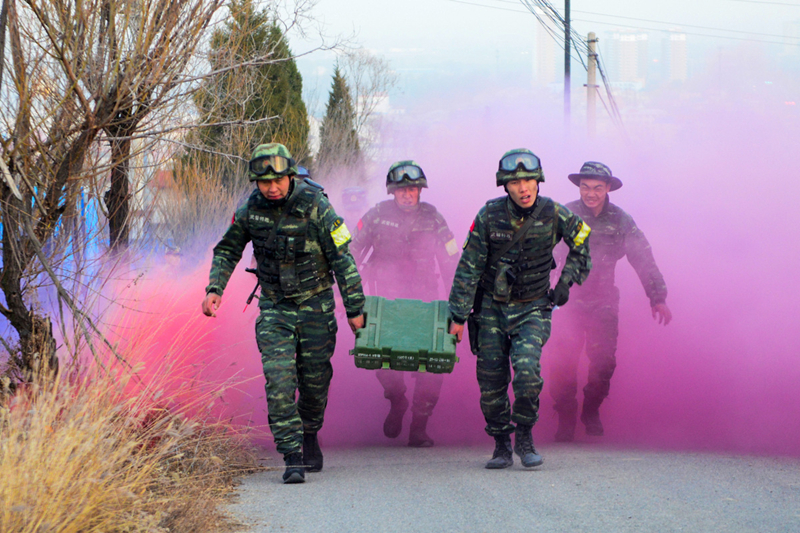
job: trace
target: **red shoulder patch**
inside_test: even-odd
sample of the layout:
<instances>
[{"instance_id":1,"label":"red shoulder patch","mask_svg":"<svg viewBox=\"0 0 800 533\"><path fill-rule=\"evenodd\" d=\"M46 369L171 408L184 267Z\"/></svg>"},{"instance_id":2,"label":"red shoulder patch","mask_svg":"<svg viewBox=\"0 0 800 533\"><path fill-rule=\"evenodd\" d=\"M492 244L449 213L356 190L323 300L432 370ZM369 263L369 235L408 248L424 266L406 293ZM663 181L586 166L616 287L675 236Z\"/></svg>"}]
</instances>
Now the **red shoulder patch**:
<instances>
[{"instance_id":1,"label":"red shoulder patch","mask_svg":"<svg viewBox=\"0 0 800 533\"><path fill-rule=\"evenodd\" d=\"M363 227L363 222L360 218L357 224L357 227L358 231L361 231Z\"/></svg>"},{"instance_id":2,"label":"red shoulder patch","mask_svg":"<svg viewBox=\"0 0 800 533\"><path fill-rule=\"evenodd\" d=\"M469 230L469 232L472 232L474 230L475 226L475 221L473 221Z\"/></svg>"},{"instance_id":3,"label":"red shoulder patch","mask_svg":"<svg viewBox=\"0 0 800 533\"><path fill-rule=\"evenodd\" d=\"M231 225L233 225L235 221L235 212L234 215L232 217L231 221Z\"/></svg>"}]
</instances>

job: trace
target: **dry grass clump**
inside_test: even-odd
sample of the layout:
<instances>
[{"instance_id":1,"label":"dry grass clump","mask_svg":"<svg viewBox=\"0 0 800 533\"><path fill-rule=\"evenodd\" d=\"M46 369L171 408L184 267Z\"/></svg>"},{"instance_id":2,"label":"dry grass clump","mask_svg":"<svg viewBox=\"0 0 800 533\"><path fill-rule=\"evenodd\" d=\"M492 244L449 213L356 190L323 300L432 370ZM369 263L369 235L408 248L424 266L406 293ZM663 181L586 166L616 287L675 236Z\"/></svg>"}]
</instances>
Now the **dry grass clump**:
<instances>
[{"instance_id":1,"label":"dry grass clump","mask_svg":"<svg viewBox=\"0 0 800 533\"><path fill-rule=\"evenodd\" d=\"M0 532L198 532L227 530L230 526L219 507L238 475L256 469L257 458L240 433L225 424L204 422L197 414L194 419L168 407L168 401L147 387L132 395L129 383L136 374L119 372L72 379L39 380L0 400Z\"/></svg>"}]
</instances>

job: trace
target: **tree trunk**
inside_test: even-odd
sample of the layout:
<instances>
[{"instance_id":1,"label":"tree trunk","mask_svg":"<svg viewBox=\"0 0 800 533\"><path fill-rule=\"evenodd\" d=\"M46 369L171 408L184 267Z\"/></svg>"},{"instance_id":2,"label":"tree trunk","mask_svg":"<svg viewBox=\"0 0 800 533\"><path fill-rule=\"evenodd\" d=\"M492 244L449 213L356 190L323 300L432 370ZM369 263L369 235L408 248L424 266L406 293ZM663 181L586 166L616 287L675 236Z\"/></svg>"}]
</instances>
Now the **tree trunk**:
<instances>
[{"instance_id":1,"label":"tree trunk","mask_svg":"<svg viewBox=\"0 0 800 533\"><path fill-rule=\"evenodd\" d=\"M128 175L129 171L129 162L131 147L131 141L127 138L120 139L112 138L110 142L111 146L113 167L111 171L110 188L105 195L104 199L108 210L109 218L109 243L111 248L118 251L125 250L129 244L129 225L130 199Z\"/></svg>"}]
</instances>

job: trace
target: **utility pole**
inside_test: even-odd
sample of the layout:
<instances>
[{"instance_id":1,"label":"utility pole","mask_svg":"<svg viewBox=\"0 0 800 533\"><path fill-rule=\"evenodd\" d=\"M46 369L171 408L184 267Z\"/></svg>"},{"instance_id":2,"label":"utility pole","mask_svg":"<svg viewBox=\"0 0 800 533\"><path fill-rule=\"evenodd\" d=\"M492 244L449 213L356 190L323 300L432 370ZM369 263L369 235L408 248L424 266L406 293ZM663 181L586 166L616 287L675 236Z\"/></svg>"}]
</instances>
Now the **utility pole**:
<instances>
[{"instance_id":1,"label":"utility pole","mask_svg":"<svg viewBox=\"0 0 800 533\"><path fill-rule=\"evenodd\" d=\"M570 0L565 0L565 27L564 48L565 52L564 75L564 118L567 129L569 129L570 117L570 101L571 97L570 92L570 73L571 51L571 39L570 34L571 30L570 15Z\"/></svg>"},{"instance_id":2,"label":"utility pole","mask_svg":"<svg viewBox=\"0 0 800 533\"><path fill-rule=\"evenodd\" d=\"M594 32L588 33L588 44L589 48L588 59L587 96L587 122L588 135L590 139L595 138L596 128L596 93L598 85L596 83L596 75L597 59L596 44L598 40Z\"/></svg>"}]
</instances>

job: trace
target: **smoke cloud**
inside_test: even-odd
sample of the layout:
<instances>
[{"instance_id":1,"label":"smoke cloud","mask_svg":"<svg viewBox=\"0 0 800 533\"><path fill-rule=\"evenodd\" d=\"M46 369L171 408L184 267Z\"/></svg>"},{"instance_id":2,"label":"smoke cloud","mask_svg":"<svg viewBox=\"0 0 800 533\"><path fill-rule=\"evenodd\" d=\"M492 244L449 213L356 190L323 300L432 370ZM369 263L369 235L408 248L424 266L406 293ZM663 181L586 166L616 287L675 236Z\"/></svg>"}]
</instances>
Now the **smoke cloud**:
<instances>
[{"instance_id":1,"label":"smoke cloud","mask_svg":"<svg viewBox=\"0 0 800 533\"><path fill-rule=\"evenodd\" d=\"M611 194L611 200L631 214L648 239L668 286L673 322L665 328L654 321L638 277L624 258L617 266L617 283L621 292L618 362L609 397L600 409L607 436L589 441L579 424L577 440L619 447L800 456L800 330L797 326L800 253L798 243L800 182L794 158L800 127L796 88L788 80L770 79L785 92L763 90L765 78L757 69L741 72L739 86L699 79L694 86L650 96L645 111L623 106L628 138L601 121L596 140L586 140L578 106L570 134L565 131L560 105L550 96L477 84L430 96L409 106L386 134L383 168L400 159L416 159L426 171L430 187L421 196L441 211L459 242L463 242L474 215L487 199L505 194L494 186L497 161L506 150L527 146L541 157L546 178L540 193L563 203L579 198L577 190L566 178L588 160L603 161L625 183L622 189ZM241 311L254 279L243 271L248 255L232 279L216 319L201 317L200 328L209 333L196 353L199 360L215 361L207 366L205 377L229 379L232 364L244 381L224 397L224 415L266 429L266 409L259 357L254 338L255 304ZM342 315L325 426L320 434L323 446L406 445L410 412L406 416L404 433L394 441L382 436L382 423L390 405L372 371L356 369L349 353L354 339ZM465 340L457 349L461 360L445 379L440 400L429 423L429 432L439 445L489 444L479 406L474 361ZM548 372L558 354L546 345L542 362L545 384L535 438L538 444L551 442L557 422L548 390ZM182 283L187 309L199 315L210 259L208 255ZM579 385L586 383L584 355ZM375 190L382 187L383 173L375 178ZM559 329L558 310L554 312L554 329Z\"/></svg>"}]
</instances>

